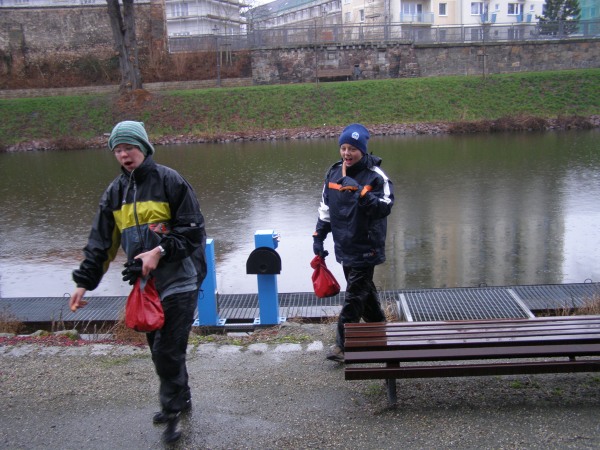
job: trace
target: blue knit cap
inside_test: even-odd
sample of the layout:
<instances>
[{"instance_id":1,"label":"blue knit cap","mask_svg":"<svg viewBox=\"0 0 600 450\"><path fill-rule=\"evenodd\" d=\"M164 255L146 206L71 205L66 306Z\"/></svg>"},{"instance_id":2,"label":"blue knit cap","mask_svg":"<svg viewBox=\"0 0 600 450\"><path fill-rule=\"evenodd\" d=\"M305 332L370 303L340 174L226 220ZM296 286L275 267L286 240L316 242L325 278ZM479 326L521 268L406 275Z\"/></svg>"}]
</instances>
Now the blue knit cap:
<instances>
[{"instance_id":1,"label":"blue knit cap","mask_svg":"<svg viewBox=\"0 0 600 450\"><path fill-rule=\"evenodd\" d=\"M124 121L117 124L112 131L108 141L108 146L112 151L118 144L128 144L136 146L140 149L145 156L152 155L155 150L150 142L144 126L144 122Z\"/></svg>"},{"instance_id":2,"label":"blue knit cap","mask_svg":"<svg viewBox=\"0 0 600 450\"><path fill-rule=\"evenodd\" d=\"M351 124L346 127L341 134L338 141L340 146L344 144L349 144L359 149L363 154L367 154L367 142L370 136L368 131L363 125L359 124Z\"/></svg>"}]
</instances>

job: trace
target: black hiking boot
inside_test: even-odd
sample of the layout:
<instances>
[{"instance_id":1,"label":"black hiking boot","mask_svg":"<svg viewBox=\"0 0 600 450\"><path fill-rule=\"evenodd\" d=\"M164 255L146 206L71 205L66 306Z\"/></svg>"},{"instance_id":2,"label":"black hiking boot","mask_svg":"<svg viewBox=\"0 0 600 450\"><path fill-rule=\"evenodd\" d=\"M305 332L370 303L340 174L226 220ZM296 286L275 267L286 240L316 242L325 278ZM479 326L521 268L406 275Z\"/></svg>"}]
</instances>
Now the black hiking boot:
<instances>
[{"instance_id":1,"label":"black hiking boot","mask_svg":"<svg viewBox=\"0 0 600 450\"><path fill-rule=\"evenodd\" d=\"M165 443L169 444L179 440L181 436L181 432L178 427L179 421L179 412L174 414L170 414L166 415L167 417L167 426L163 434L163 439Z\"/></svg>"},{"instance_id":2,"label":"black hiking boot","mask_svg":"<svg viewBox=\"0 0 600 450\"><path fill-rule=\"evenodd\" d=\"M169 413L163 411L159 411L154 414L152 420L154 424L164 424L168 422L169 418ZM186 403L186 404L181 411L181 413L185 413L189 412L192 408L192 403L190 398Z\"/></svg>"},{"instance_id":3,"label":"black hiking boot","mask_svg":"<svg viewBox=\"0 0 600 450\"><path fill-rule=\"evenodd\" d=\"M338 346L337 345L332 348L330 352L326 357L326 359L337 362L342 363L344 363L345 359L344 351Z\"/></svg>"}]
</instances>

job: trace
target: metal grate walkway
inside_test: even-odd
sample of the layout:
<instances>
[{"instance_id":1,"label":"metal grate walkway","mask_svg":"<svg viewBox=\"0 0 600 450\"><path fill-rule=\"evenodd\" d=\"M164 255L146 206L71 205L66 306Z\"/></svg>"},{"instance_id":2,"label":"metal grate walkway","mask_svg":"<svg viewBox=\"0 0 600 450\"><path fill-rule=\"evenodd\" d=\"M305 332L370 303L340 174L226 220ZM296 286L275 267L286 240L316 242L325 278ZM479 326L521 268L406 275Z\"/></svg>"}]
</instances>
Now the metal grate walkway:
<instances>
[{"instance_id":1,"label":"metal grate walkway","mask_svg":"<svg viewBox=\"0 0 600 450\"><path fill-rule=\"evenodd\" d=\"M471 288L467 289L444 289L413 291L399 293L399 310L405 320L418 322L427 321L466 320L516 318L533 318L533 314L517 296L512 288Z\"/></svg>"},{"instance_id":2,"label":"metal grate walkway","mask_svg":"<svg viewBox=\"0 0 600 450\"><path fill-rule=\"evenodd\" d=\"M382 291L380 295L383 306L390 309L406 320L420 321L439 320L463 320L491 318L531 318L531 311L543 312L549 310L578 308L600 295L600 283L582 283L575 284L463 288L452 288ZM123 312L126 297L89 297L89 304L74 315L68 308L68 297L0 298L0 314L25 322L64 322L77 323L118 321ZM290 318L318 319L337 316L344 301L345 293L326 299L319 299L312 293L279 293L279 316ZM219 316L227 322L251 322L259 316L258 294L222 294L217 297Z\"/></svg>"}]
</instances>

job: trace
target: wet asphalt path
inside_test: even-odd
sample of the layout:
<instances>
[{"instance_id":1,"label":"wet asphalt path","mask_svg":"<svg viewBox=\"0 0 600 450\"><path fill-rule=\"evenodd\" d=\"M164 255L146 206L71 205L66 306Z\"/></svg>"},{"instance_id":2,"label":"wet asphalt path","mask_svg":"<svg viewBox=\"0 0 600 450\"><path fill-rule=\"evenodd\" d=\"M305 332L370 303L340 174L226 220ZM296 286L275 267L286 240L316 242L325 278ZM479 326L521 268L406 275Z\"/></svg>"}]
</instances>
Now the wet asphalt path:
<instances>
[{"instance_id":1,"label":"wet asphalt path","mask_svg":"<svg viewBox=\"0 0 600 450\"><path fill-rule=\"evenodd\" d=\"M170 448L193 449L577 449L600 449L600 375L580 374L415 380L398 381L399 409L387 408L383 381L344 381L342 366L325 360L324 353L333 336L331 326L322 325L312 338L299 344L253 344L248 347L206 343L189 350L189 365L194 407L182 422L183 438ZM74 348L31 346L0 346L0 449L159 449L165 447L161 441L162 427L151 424L151 416L157 409L157 382L147 349L119 346L92 345Z\"/></svg>"}]
</instances>

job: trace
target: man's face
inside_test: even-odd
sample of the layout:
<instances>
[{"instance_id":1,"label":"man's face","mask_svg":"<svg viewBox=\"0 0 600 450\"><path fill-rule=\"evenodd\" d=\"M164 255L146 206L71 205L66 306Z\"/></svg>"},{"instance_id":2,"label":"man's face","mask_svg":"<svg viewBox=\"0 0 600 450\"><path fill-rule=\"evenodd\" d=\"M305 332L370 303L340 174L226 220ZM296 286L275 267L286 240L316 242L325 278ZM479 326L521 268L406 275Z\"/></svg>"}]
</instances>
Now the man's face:
<instances>
[{"instance_id":1,"label":"man's face","mask_svg":"<svg viewBox=\"0 0 600 450\"><path fill-rule=\"evenodd\" d=\"M141 164L144 161L145 157L141 150L136 146L129 144L122 143L124 144L118 144L115 148L114 146L113 152L120 165L130 172L138 168Z\"/></svg>"},{"instance_id":2,"label":"man's face","mask_svg":"<svg viewBox=\"0 0 600 450\"><path fill-rule=\"evenodd\" d=\"M342 159L347 167L351 167L353 165L357 163L362 159L363 155L361 151L357 148L349 144L342 144L340 147L340 154Z\"/></svg>"}]
</instances>

